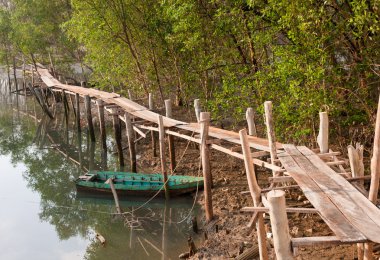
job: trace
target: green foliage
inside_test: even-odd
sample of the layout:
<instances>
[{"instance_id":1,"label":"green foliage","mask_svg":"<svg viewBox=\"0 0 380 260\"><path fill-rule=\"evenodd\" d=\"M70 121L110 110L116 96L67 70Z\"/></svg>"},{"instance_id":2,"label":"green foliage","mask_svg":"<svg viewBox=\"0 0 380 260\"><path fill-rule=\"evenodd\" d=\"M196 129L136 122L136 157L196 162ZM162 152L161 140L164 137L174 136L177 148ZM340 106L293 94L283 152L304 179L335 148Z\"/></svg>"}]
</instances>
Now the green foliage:
<instances>
[{"instance_id":1,"label":"green foliage","mask_svg":"<svg viewBox=\"0 0 380 260\"><path fill-rule=\"evenodd\" d=\"M244 120L244 111L249 106L262 113L262 103L266 100L272 100L276 109L276 122L278 135L282 138L308 139L313 132L318 111L326 110L335 118L344 117L342 121L334 120L342 125L354 125L372 121L378 94L380 46L379 31L379 0L328 1L242 0L231 1L213 0L147 0L143 1L121 0L72 0L71 5L62 0L46 1L38 0L30 1L14 0L12 13L0 13L0 34L9 36L12 47L16 46L24 52L45 53L53 46L62 54L65 50L58 46L68 46L77 58L92 68L91 82L98 87L126 95L128 89L133 89L136 95L145 95L150 91L162 101L170 96L180 103L190 104L194 98L201 98L216 119L229 117L236 122Z\"/></svg>"}]
</instances>

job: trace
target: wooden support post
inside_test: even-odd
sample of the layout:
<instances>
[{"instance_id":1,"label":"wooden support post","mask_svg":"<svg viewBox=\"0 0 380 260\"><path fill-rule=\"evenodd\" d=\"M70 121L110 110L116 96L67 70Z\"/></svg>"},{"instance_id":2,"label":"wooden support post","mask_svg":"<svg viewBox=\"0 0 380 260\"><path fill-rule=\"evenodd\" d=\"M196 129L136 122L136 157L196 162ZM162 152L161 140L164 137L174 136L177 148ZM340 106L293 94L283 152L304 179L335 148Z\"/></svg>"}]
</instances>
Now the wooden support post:
<instances>
[{"instance_id":1,"label":"wooden support post","mask_svg":"<svg viewBox=\"0 0 380 260\"><path fill-rule=\"evenodd\" d=\"M130 156L130 160L131 172L137 172L136 154L135 147L135 141L132 123L130 117L128 113L125 113L125 118L126 130L128 141L129 152Z\"/></svg>"},{"instance_id":2,"label":"wooden support post","mask_svg":"<svg viewBox=\"0 0 380 260\"><path fill-rule=\"evenodd\" d=\"M194 101L194 105L196 118L198 123L200 122L200 114L201 112L200 101L199 99L195 99Z\"/></svg>"},{"instance_id":3,"label":"wooden support post","mask_svg":"<svg viewBox=\"0 0 380 260\"><path fill-rule=\"evenodd\" d=\"M255 207L259 207L261 204L261 189L258 184L257 181L249 144L246 130L244 129L239 131L240 139L242 147L242 150L246 172L248 184L253 201ZM268 254L266 246L266 235L263 217L260 213L257 218L257 224L256 224L258 240L260 255L260 260L268 259Z\"/></svg>"},{"instance_id":4,"label":"wooden support post","mask_svg":"<svg viewBox=\"0 0 380 260\"><path fill-rule=\"evenodd\" d=\"M155 135L155 132L153 131L151 131L151 135L152 149L153 157L157 157L157 139ZM154 105L152 95L150 92L148 97L149 99L148 104L149 102L149 110L154 110Z\"/></svg>"},{"instance_id":5,"label":"wooden support post","mask_svg":"<svg viewBox=\"0 0 380 260\"><path fill-rule=\"evenodd\" d=\"M364 175L363 153L363 146L358 143L356 143L356 148L351 145L348 146L348 154L352 176L353 177L363 177ZM363 189L364 187L364 180L363 180L358 183Z\"/></svg>"},{"instance_id":6,"label":"wooden support post","mask_svg":"<svg viewBox=\"0 0 380 260\"><path fill-rule=\"evenodd\" d=\"M114 179L110 178L105 182L109 184L114 198L115 202L116 209L118 214L122 214L121 208L119 202L118 196L116 190L114 186L113 180Z\"/></svg>"},{"instance_id":7,"label":"wooden support post","mask_svg":"<svg viewBox=\"0 0 380 260\"><path fill-rule=\"evenodd\" d=\"M106 131L104 113L104 101L100 99L98 99L97 102L98 110L99 124L101 139L101 144L102 150L101 154L102 166L106 168L107 166L107 156Z\"/></svg>"},{"instance_id":8,"label":"wooden support post","mask_svg":"<svg viewBox=\"0 0 380 260\"><path fill-rule=\"evenodd\" d=\"M371 160L371 181L369 193L369 200L374 203L377 202L379 186L380 174L380 97L379 99L377 113L376 120L374 140L373 149L373 154ZM366 243L364 253L364 259L369 260L373 259L373 243Z\"/></svg>"},{"instance_id":9,"label":"wooden support post","mask_svg":"<svg viewBox=\"0 0 380 260\"><path fill-rule=\"evenodd\" d=\"M81 132L80 117L80 97L78 93L75 94L76 109L77 113L76 114L76 120L77 130L79 134Z\"/></svg>"},{"instance_id":10,"label":"wooden support post","mask_svg":"<svg viewBox=\"0 0 380 260\"><path fill-rule=\"evenodd\" d=\"M170 172L172 173L175 171L176 167L175 149L174 142L174 136L170 135L168 135L169 156L170 160ZM172 118L172 104L170 99L168 99L164 101L165 103L166 113L166 117L171 118Z\"/></svg>"},{"instance_id":11,"label":"wooden support post","mask_svg":"<svg viewBox=\"0 0 380 260\"><path fill-rule=\"evenodd\" d=\"M325 153L329 152L329 125L328 116L327 112L320 112L319 114L320 120L320 124L319 133L317 138L317 142L320 148L320 153Z\"/></svg>"},{"instance_id":12,"label":"wooden support post","mask_svg":"<svg viewBox=\"0 0 380 260\"><path fill-rule=\"evenodd\" d=\"M206 221L209 222L213 219L212 192L211 193L212 184L212 180L210 162L210 149L207 143L209 129L210 117L210 112L200 112L200 130L201 140L200 147L202 167L203 174L204 180L204 189L205 205Z\"/></svg>"},{"instance_id":13,"label":"wooden support post","mask_svg":"<svg viewBox=\"0 0 380 260\"><path fill-rule=\"evenodd\" d=\"M18 85L16 71L16 59L14 55L13 60L13 73L15 85L15 89L17 93L18 91Z\"/></svg>"},{"instance_id":14,"label":"wooden support post","mask_svg":"<svg viewBox=\"0 0 380 260\"><path fill-rule=\"evenodd\" d=\"M119 164L121 169L123 169L125 165L124 162L123 152L122 147L121 138L122 140L120 125L120 121L118 113L116 108L113 108L112 111L113 125L115 137L115 140L117 148L119 160Z\"/></svg>"},{"instance_id":15,"label":"wooden support post","mask_svg":"<svg viewBox=\"0 0 380 260\"><path fill-rule=\"evenodd\" d=\"M255 126L254 116L254 112L253 108L248 108L246 112L246 118L248 126L248 134L251 136L257 136L256 125Z\"/></svg>"},{"instance_id":16,"label":"wooden support post","mask_svg":"<svg viewBox=\"0 0 380 260\"><path fill-rule=\"evenodd\" d=\"M87 120L90 136L92 142L95 142L95 135L92 118L91 105L91 99L89 95L86 95L85 98L85 105Z\"/></svg>"},{"instance_id":17,"label":"wooden support post","mask_svg":"<svg viewBox=\"0 0 380 260\"><path fill-rule=\"evenodd\" d=\"M267 134L269 145L271 161L271 164L275 164L275 160L277 159L277 153L276 142L274 125L273 121L272 110L272 102L270 101L266 101L265 103L264 101L265 117L265 121L267 130ZM273 176L277 175L275 171L273 171Z\"/></svg>"},{"instance_id":18,"label":"wooden support post","mask_svg":"<svg viewBox=\"0 0 380 260\"><path fill-rule=\"evenodd\" d=\"M276 259L281 260L288 260L293 259L291 248L291 241L289 231L288 221L286 213L285 192L283 191L273 190L268 193L267 197L269 204L270 217L273 236L274 247L276 255Z\"/></svg>"},{"instance_id":19,"label":"wooden support post","mask_svg":"<svg viewBox=\"0 0 380 260\"><path fill-rule=\"evenodd\" d=\"M167 183L168 178L166 168L165 148L165 132L163 123L163 119L161 115L158 115L158 119L159 137L160 157L161 159L161 169L163 177L164 187L165 191L165 195L166 199L169 199L170 195L169 193L169 189L168 182Z\"/></svg>"}]
</instances>

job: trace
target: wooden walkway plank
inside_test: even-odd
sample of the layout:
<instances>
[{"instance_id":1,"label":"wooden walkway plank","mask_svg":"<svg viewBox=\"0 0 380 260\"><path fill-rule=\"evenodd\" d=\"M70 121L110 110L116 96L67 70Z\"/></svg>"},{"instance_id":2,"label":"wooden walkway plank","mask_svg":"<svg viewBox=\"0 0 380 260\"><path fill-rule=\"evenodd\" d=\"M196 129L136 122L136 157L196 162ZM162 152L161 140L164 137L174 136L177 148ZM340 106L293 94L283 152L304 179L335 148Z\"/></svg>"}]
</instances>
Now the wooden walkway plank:
<instances>
[{"instance_id":1,"label":"wooden walkway plank","mask_svg":"<svg viewBox=\"0 0 380 260\"><path fill-rule=\"evenodd\" d=\"M309 165L305 162L306 167L304 168L308 174L333 201L352 224L354 226L359 230L370 240L374 242L380 243L380 210L362 194L358 191L343 177L339 175L324 163L318 156L305 146L298 147L298 150L304 159L309 160Z\"/></svg>"},{"instance_id":2,"label":"wooden walkway plank","mask_svg":"<svg viewBox=\"0 0 380 260\"><path fill-rule=\"evenodd\" d=\"M366 237L359 231L352 227L352 225L331 200L309 176L301 169L292 156L286 153L279 153L278 158L287 171L300 186L308 200L312 203L315 208L319 210L321 217L341 241L348 242L366 241ZM286 150L286 145L283 146Z\"/></svg>"}]
</instances>

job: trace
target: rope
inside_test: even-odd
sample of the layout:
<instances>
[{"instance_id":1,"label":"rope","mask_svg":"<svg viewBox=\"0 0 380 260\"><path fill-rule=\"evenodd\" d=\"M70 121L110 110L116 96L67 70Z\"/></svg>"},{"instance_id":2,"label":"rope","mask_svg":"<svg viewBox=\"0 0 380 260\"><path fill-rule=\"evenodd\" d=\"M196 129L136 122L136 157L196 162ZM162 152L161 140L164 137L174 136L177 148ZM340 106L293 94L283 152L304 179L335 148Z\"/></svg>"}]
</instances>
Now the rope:
<instances>
[{"instance_id":1,"label":"rope","mask_svg":"<svg viewBox=\"0 0 380 260\"><path fill-rule=\"evenodd\" d=\"M158 196L158 195L163 189L165 185L169 180L171 178L168 178L163 184L159 190L150 198L145 202L137 208L127 212L123 212L122 215L131 215L131 216L133 220L133 213L147 205L148 203ZM197 182L196 194L195 194L193 203L191 208L187 216L180 221L176 222L172 222L172 223L179 224L183 222L189 218L195 206L198 194L199 188L199 183ZM187 151L190 144L191 140L188 140L187 144L184 151L179 160L174 170L170 173L169 177L173 175L175 171L182 161ZM199 178L200 170L201 166L199 165L197 178L198 176ZM192 136L193 136L195 132L193 131L191 135ZM131 221L127 219L127 224Z\"/></svg>"}]
</instances>

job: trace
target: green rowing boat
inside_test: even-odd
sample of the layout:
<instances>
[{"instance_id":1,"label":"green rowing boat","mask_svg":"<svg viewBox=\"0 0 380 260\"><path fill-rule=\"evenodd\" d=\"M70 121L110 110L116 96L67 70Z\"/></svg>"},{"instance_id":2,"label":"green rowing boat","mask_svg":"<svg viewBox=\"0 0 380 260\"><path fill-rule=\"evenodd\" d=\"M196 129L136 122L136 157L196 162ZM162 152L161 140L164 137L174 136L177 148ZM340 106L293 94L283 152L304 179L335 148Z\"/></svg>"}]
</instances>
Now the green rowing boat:
<instances>
[{"instance_id":1,"label":"green rowing boat","mask_svg":"<svg viewBox=\"0 0 380 260\"><path fill-rule=\"evenodd\" d=\"M118 172L113 172L105 171L103 172L90 172L85 175L79 177L76 181L77 192L82 192L101 193L112 194L111 188L107 181L108 179L112 178L116 190L118 195L125 196L131 195L140 196L150 196L158 192L160 196L164 196L163 177L161 174L146 174L140 173ZM192 192L199 188L203 188L203 177L183 176L168 176L168 184L171 197Z\"/></svg>"}]
</instances>

